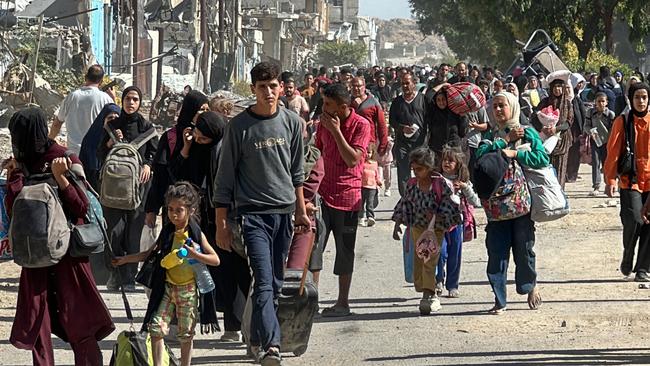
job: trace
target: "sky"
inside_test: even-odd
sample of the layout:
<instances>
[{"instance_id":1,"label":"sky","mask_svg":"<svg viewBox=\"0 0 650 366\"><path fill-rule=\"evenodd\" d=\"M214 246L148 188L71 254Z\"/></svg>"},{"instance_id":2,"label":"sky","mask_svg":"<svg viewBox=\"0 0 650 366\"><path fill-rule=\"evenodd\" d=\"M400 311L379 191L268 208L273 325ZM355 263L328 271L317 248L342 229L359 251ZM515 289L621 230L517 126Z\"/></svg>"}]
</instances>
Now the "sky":
<instances>
[{"instance_id":1,"label":"sky","mask_svg":"<svg viewBox=\"0 0 650 366\"><path fill-rule=\"evenodd\" d=\"M410 18L410 8L407 0L360 0L360 15L365 16L370 16L383 19L400 18Z\"/></svg>"}]
</instances>

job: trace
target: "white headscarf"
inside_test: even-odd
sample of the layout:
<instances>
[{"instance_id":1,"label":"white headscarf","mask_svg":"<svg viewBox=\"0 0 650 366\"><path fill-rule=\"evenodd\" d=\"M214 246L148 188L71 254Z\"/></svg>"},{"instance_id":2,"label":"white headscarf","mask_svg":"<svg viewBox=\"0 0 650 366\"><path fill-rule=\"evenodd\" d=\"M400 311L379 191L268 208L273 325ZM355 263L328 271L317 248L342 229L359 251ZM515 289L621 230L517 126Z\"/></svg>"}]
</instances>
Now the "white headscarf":
<instances>
[{"instance_id":1,"label":"white headscarf","mask_svg":"<svg viewBox=\"0 0 650 366\"><path fill-rule=\"evenodd\" d=\"M510 118L501 125L498 121L497 124L499 124L498 129L501 130L506 128L510 129L514 128L518 128L520 123L520 107L518 97L509 92L503 91L496 94L493 99L493 104L496 97L504 97L509 105L511 114Z\"/></svg>"}]
</instances>

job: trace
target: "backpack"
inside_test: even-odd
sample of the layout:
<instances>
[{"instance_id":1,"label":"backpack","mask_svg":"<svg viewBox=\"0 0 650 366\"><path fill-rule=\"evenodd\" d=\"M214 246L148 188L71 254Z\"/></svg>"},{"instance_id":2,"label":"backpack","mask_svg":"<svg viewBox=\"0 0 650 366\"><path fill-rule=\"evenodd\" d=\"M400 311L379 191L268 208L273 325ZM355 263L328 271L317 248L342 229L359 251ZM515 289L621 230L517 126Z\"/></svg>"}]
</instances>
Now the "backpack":
<instances>
[{"instance_id":1,"label":"backpack","mask_svg":"<svg viewBox=\"0 0 650 366\"><path fill-rule=\"evenodd\" d=\"M468 242L476 238L477 238L477 227L475 218L474 213L474 206L470 205L465 196L461 196L461 206L463 217L463 242Z\"/></svg>"},{"instance_id":2,"label":"backpack","mask_svg":"<svg viewBox=\"0 0 650 366\"><path fill-rule=\"evenodd\" d=\"M24 186L14 201L11 213L9 232L9 242L13 252L14 262L22 267L31 268L40 268L52 266L58 263L68 252L70 237L70 228L60 200L58 194L56 183L51 173L35 175L26 174Z\"/></svg>"},{"instance_id":3,"label":"backpack","mask_svg":"<svg viewBox=\"0 0 650 366\"><path fill-rule=\"evenodd\" d=\"M137 331L133 330L133 317L131 309L123 287L120 288L121 294L127 317L131 324L131 329L123 331L118 335L116 343L113 348L113 352L109 364L111 366L154 366L151 337L147 331ZM165 343L163 352L162 365L167 366L178 366L179 364L171 349Z\"/></svg>"},{"instance_id":4,"label":"backpack","mask_svg":"<svg viewBox=\"0 0 650 366\"><path fill-rule=\"evenodd\" d=\"M151 139L157 136L157 131L152 127L139 136L130 143L119 142L115 137L110 127L106 125L105 129L115 144L108 154L100 173L100 201L102 205L110 208L126 210L134 210L140 206L142 199L140 195L141 189L140 176L142 169L142 159L138 150Z\"/></svg>"},{"instance_id":5,"label":"backpack","mask_svg":"<svg viewBox=\"0 0 650 366\"><path fill-rule=\"evenodd\" d=\"M449 109L453 112L459 115L464 115L470 112L477 112L482 107L486 106L486 100L485 96L481 90L477 85L467 82L462 82L446 86L445 88L447 96L447 101Z\"/></svg>"}]
</instances>

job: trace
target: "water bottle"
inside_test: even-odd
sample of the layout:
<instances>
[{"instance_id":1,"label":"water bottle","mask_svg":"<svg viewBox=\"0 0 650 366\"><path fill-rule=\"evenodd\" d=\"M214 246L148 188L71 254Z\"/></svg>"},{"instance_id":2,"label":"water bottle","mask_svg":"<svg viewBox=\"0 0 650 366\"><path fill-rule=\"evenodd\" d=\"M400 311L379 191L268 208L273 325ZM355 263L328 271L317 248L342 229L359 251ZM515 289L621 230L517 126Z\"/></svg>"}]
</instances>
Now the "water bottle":
<instances>
[{"instance_id":1,"label":"water bottle","mask_svg":"<svg viewBox=\"0 0 650 366\"><path fill-rule=\"evenodd\" d=\"M198 289L201 294L207 293L215 289L215 284L206 265L203 263L194 259L189 259L188 262L193 268ZM185 245L189 246L193 246L197 252L201 253L201 249L199 244L194 242L189 238L185 240ZM187 257L187 250L185 254Z\"/></svg>"}]
</instances>

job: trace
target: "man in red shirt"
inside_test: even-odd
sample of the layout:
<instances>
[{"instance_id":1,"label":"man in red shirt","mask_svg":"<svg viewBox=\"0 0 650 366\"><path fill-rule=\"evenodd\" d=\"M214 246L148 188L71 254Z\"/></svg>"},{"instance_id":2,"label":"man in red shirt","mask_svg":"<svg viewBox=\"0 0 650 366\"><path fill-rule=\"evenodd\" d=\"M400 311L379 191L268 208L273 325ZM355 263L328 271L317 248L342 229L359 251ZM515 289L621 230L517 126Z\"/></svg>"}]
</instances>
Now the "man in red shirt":
<instances>
[{"instance_id":1,"label":"man in red shirt","mask_svg":"<svg viewBox=\"0 0 650 366\"><path fill-rule=\"evenodd\" d=\"M322 215L325 225L324 243L327 243L330 232L334 235L336 250L334 274L339 276L339 293L337 301L333 307L323 310L322 317L336 317L350 315L349 294L354 264L354 253L358 220L358 212L361 208L361 193L363 164L370 137L370 123L364 118L357 114L351 106L350 94L343 84L333 84L323 91L323 109L316 137L316 147L321 151L324 164L325 175L318 190L323 200Z\"/></svg>"},{"instance_id":2,"label":"man in red shirt","mask_svg":"<svg viewBox=\"0 0 650 366\"><path fill-rule=\"evenodd\" d=\"M361 77L357 77L352 80L352 105L356 113L367 119L370 123L370 143L377 145L377 153L381 156L385 155L388 142L388 131L384 112L378 100L366 91L366 86L365 79Z\"/></svg>"}]
</instances>

